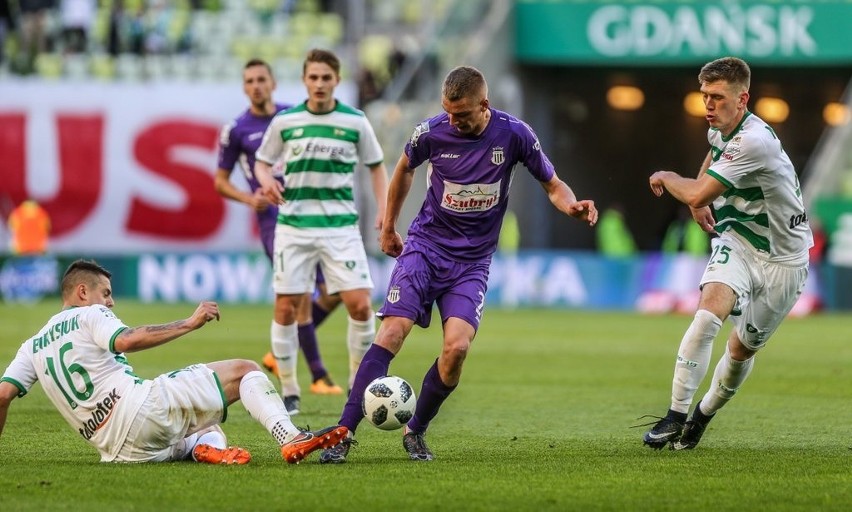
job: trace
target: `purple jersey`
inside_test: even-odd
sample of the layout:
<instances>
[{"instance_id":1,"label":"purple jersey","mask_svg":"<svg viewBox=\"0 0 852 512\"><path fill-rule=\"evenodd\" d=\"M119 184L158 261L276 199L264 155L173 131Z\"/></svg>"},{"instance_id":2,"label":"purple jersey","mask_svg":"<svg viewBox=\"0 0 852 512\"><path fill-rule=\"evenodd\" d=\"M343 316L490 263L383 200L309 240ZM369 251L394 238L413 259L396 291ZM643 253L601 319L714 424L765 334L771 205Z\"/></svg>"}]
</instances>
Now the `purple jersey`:
<instances>
[{"instance_id":1,"label":"purple jersey","mask_svg":"<svg viewBox=\"0 0 852 512\"><path fill-rule=\"evenodd\" d=\"M248 108L244 113L223 127L220 135L219 148L218 167L231 172L238 161L252 192L261 187L254 174L255 154L260 145L266 129L275 115L265 116L256 116ZM289 108L289 105L275 103L276 113Z\"/></svg>"},{"instance_id":2,"label":"purple jersey","mask_svg":"<svg viewBox=\"0 0 852 512\"><path fill-rule=\"evenodd\" d=\"M447 113L443 113L418 125L404 149L412 169L427 161L431 164L427 177L427 189L424 203L408 230L408 236L436 249L446 257L458 261L480 261L490 258L496 249L503 218L508 206L508 195L515 165L521 162L538 181L547 182L554 176L554 167L541 149L537 136L526 123L502 111L491 109L491 118L485 130L478 136L461 135L449 122Z\"/></svg>"},{"instance_id":3,"label":"purple jersey","mask_svg":"<svg viewBox=\"0 0 852 512\"><path fill-rule=\"evenodd\" d=\"M223 127L220 134L219 147L218 168L231 172L238 161L245 178L252 192L261 187L254 173L255 153L260 145L266 129L275 115L265 116L256 116L248 108L244 113ZM272 205L264 211L257 213L257 217L261 240L268 257L272 258L274 234L278 211L277 206ZM275 103L276 113L289 108L289 105Z\"/></svg>"}]
</instances>

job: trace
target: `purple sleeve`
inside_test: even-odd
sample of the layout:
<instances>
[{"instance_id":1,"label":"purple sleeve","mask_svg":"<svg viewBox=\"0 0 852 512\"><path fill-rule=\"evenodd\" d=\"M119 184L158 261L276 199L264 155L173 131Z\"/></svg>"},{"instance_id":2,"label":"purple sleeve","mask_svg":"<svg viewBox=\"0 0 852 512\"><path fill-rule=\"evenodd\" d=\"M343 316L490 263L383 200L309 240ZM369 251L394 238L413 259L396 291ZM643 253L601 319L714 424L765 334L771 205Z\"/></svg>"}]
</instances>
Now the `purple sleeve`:
<instances>
[{"instance_id":1,"label":"purple sleeve","mask_svg":"<svg viewBox=\"0 0 852 512\"><path fill-rule=\"evenodd\" d=\"M404 152L409 160L409 168L414 169L429 158L428 141L428 137L424 136L430 130L429 119L421 123L416 127L404 149Z\"/></svg>"},{"instance_id":2,"label":"purple sleeve","mask_svg":"<svg viewBox=\"0 0 852 512\"><path fill-rule=\"evenodd\" d=\"M223 169L228 171L232 171L239 157L240 152L239 141L235 132L236 122L230 122L223 127L220 133L219 142L218 168Z\"/></svg>"},{"instance_id":3,"label":"purple sleeve","mask_svg":"<svg viewBox=\"0 0 852 512\"><path fill-rule=\"evenodd\" d=\"M521 122L522 128L518 129L517 132L521 139L520 148L521 161L535 178L543 183L551 180L555 172L554 167L547 156L542 150L537 136L530 126L525 123Z\"/></svg>"}]
</instances>

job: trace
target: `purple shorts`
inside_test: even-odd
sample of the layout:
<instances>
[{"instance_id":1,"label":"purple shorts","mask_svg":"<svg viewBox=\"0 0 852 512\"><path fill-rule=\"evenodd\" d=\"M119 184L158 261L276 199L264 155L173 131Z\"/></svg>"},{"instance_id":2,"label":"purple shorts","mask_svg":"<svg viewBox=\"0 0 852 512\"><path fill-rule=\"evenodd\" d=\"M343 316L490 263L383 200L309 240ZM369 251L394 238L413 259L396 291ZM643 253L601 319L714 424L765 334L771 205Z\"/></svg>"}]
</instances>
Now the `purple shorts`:
<instances>
[{"instance_id":1,"label":"purple shorts","mask_svg":"<svg viewBox=\"0 0 852 512\"><path fill-rule=\"evenodd\" d=\"M410 319L425 329L430 325L433 303L437 303L443 324L450 317L460 318L478 329L484 307L490 261L483 261L472 263L449 260L424 245L408 240L403 254L399 257L391 275L385 302L377 313L378 317L396 316Z\"/></svg>"}]
</instances>

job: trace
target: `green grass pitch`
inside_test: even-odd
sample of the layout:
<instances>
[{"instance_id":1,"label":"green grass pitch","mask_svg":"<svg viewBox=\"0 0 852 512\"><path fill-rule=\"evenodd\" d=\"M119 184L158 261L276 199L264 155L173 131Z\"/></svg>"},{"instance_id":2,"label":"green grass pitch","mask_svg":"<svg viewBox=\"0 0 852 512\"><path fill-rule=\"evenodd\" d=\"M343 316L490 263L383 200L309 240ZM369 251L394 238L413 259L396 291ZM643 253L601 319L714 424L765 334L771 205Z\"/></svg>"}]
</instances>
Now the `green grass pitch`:
<instances>
[{"instance_id":1,"label":"green grass pitch","mask_svg":"<svg viewBox=\"0 0 852 512\"><path fill-rule=\"evenodd\" d=\"M316 453L299 465L284 464L272 438L236 403L223 426L231 443L250 449L254 460L245 467L219 467L189 463L123 465L99 464L97 453L62 421L37 385L27 397L13 401L0 445L0 510L287 510L292 511L493 510L849 510L852 503L852 346L849 315L827 315L787 320L757 359L754 371L735 399L714 420L698 448L689 452L653 451L641 445L644 428L630 428L642 414L663 414L668 405L675 352L690 317L575 311L489 309L469 355L461 384L434 420L427 439L437 459L429 463L409 462L401 446L401 431L384 432L362 423L347 465L319 466ZM258 360L267 351L271 306L224 306L222 320L162 347L128 356L138 375L148 378L189 364L238 357ZM0 306L0 369L10 361L22 340L35 332L60 305L54 299L35 306ZM440 327L436 321L429 330L415 328L390 371L409 380L418 392L422 375L440 351ZM346 385L345 315L338 311L319 331L323 356L333 376ZM300 362L304 412L293 420L316 429L336 422L345 399L308 395L309 372ZM120 300L114 311L129 325L167 322L190 315L195 305L146 305ZM714 348L714 365L724 346L721 335ZM698 396L706 391L709 375Z\"/></svg>"}]
</instances>

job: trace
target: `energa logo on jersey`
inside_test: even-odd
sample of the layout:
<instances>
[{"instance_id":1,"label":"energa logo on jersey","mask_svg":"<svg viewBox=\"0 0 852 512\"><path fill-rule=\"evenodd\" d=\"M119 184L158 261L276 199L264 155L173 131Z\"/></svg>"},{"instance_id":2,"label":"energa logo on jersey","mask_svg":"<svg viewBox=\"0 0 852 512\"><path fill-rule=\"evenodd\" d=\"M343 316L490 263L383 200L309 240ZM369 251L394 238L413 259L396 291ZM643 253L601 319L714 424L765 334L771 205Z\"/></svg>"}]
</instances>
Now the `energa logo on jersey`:
<instances>
[{"instance_id":1,"label":"energa logo on jersey","mask_svg":"<svg viewBox=\"0 0 852 512\"><path fill-rule=\"evenodd\" d=\"M489 210L499 203L501 180L495 183L487 184L460 184L444 181L444 192L441 206L446 209L460 213L483 211Z\"/></svg>"}]
</instances>

